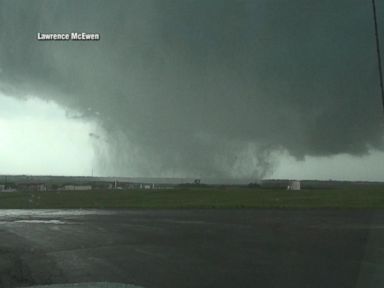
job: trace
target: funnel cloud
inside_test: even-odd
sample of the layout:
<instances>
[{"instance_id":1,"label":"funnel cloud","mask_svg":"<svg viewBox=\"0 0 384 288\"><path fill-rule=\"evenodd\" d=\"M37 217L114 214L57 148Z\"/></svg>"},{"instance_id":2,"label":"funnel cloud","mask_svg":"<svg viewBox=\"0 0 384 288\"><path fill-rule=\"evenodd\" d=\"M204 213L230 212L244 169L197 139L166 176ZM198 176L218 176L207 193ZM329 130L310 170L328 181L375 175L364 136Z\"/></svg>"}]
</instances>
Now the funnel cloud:
<instances>
[{"instance_id":1,"label":"funnel cloud","mask_svg":"<svg viewBox=\"0 0 384 288\"><path fill-rule=\"evenodd\" d=\"M303 0L211 1L132 0L128 1L4 1L0 2L0 88L14 97L23 97L27 92L55 102L71 111L76 111L75 116L95 120L102 129L91 135L95 145L100 145L98 167L106 174L138 176L246 177L261 178L272 172L277 160L276 153L283 151L300 160L308 156L322 157L342 154L365 155L371 150L383 150L383 115L378 83L376 52L370 1L350 0L328 0L313 2ZM37 41L37 33L74 33L99 33L100 41ZM379 27L384 27L384 3L378 3ZM384 40L384 28L378 35Z\"/></svg>"}]
</instances>

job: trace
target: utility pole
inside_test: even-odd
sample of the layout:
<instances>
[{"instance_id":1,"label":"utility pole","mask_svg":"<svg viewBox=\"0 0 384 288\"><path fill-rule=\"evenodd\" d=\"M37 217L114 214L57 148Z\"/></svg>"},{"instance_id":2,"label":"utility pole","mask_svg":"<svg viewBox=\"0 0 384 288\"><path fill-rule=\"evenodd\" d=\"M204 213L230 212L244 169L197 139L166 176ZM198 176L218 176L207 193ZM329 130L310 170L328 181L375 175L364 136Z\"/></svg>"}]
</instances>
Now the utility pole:
<instances>
[{"instance_id":1,"label":"utility pole","mask_svg":"<svg viewBox=\"0 0 384 288\"><path fill-rule=\"evenodd\" d=\"M384 93L383 74L381 58L380 43L378 28L377 19L376 4L375 0L372 0L372 4L374 21L374 25L376 42L377 57L378 63L378 68L381 93L383 110L384 112Z\"/></svg>"}]
</instances>

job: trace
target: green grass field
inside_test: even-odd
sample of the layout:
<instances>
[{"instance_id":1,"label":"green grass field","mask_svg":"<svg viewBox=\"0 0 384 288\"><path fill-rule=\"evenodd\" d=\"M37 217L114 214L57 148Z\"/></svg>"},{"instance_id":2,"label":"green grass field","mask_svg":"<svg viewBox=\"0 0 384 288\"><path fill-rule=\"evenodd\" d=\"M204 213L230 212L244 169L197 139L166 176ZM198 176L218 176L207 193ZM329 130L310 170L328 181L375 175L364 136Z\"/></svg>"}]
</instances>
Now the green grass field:
<instances>
[{"instance_id":1,"label":"green grass field","mask_svg":"<svg viewBox=\"0 0 384 288\"><path fill-rule=\"evenodd\" d=\"M154 208L269 208L384 208L384 189L338 190L305 190L297 191L252 189L248 188L227 188L223 189L209 188L183 188L168 190L124 190L88 191L42 192L26 192L0 193L0 208L16 209L41 208Z\"/></svg>"}]
</instances>

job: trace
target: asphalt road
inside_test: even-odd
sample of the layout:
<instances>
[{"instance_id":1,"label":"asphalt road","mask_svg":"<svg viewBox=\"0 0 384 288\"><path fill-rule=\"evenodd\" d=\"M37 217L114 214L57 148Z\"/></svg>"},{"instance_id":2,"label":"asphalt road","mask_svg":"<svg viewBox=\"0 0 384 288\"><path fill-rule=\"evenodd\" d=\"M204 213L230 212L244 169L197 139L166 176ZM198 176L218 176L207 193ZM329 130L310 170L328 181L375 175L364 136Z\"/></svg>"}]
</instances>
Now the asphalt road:
<instances>
[{"instance_id":1,"label":"asphalt road","mask_svg":"<svg viewBox=\"0 0 384 288\"><path fill-rule=\"evenodd\" d=\"M148 288L163 287L299 287L384 287L384 211L334 210L319 210L99 210L0 210L0 287L18 287L43 284L90 282L109 282L128 283Z\"/></svg>"}]
</instances>

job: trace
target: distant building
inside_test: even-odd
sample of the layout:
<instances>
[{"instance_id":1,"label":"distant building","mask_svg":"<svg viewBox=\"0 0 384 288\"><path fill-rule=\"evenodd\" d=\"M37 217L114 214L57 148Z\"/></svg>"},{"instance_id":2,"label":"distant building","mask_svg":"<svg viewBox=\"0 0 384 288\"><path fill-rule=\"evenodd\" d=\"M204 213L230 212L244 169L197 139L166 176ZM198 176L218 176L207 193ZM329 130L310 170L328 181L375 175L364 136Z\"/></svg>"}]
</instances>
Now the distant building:
<instances>
[{"instance_id":1,"label":"distant building","mask_svg":"<svg viewBox=\"0 0 384 288\"><path fill-rule=\"evenodd\" d=\"M16 188L15 190L14 186L12 186L1 184L0 187L0 192L16 192Z\"/></svg>"},{"instance_id":2,"label":"distant building","mask_svg":"<svg viewBox=\"0 0 384 288\"><path fill-rule=\"evenodd\" d=\"M287 190L301 190L301 182L297 180L292 180L294 181L290 181L287 187Z\"/></svg>"},{"instance_id":3,"label":"distant building","mask_svg":"<svg viewBox=\"0 0 384 288\"><path fill-rule=\"evenodd\" d=\"M140 184L140 189L154 189L155 188L155 184Z\"/></svg>"},{"instance_id":4,"label":"distant building","mask_svg":"<svg viewBox=\"0 0 384 288\"><path fill-rule=\"evenodd\" d=\"M135 189L139 188L139 185L135 183L123 183L122 186L123 188L128 189Z\"/></svg>"},{"instance_id":5,"label":"distant building","mask_svg":"<svg viewBox=\"0 0 384 288\"><path fill-rule=\"evenodd\" d=\"M83 191L92 190L92 186L90 185L65 185L59 190L68 191Z\"/></svg>"},{"instance_id":6,"label":"distant building","mask_svg":"<svg viewBox=\"0 0 384 288\"><path fill-rule=\"evenodd\" d=\"M91 184L87 184L91 186L92 186L92 190L109 190L114 188L114 184L109 182L94 182Z\"/></svg>"},{"instance_id":7,"label":"distant building","mask_svg":"<svg viewBox=\"0 0 384 288\"><path fill-rule=\"evenodd\" d=\"M42 183L19 183L21 184L17 184L17 189L21 191L29 191L36 192L47 191L47 187L46 184Z\"/></svg>"}]
</instances>

